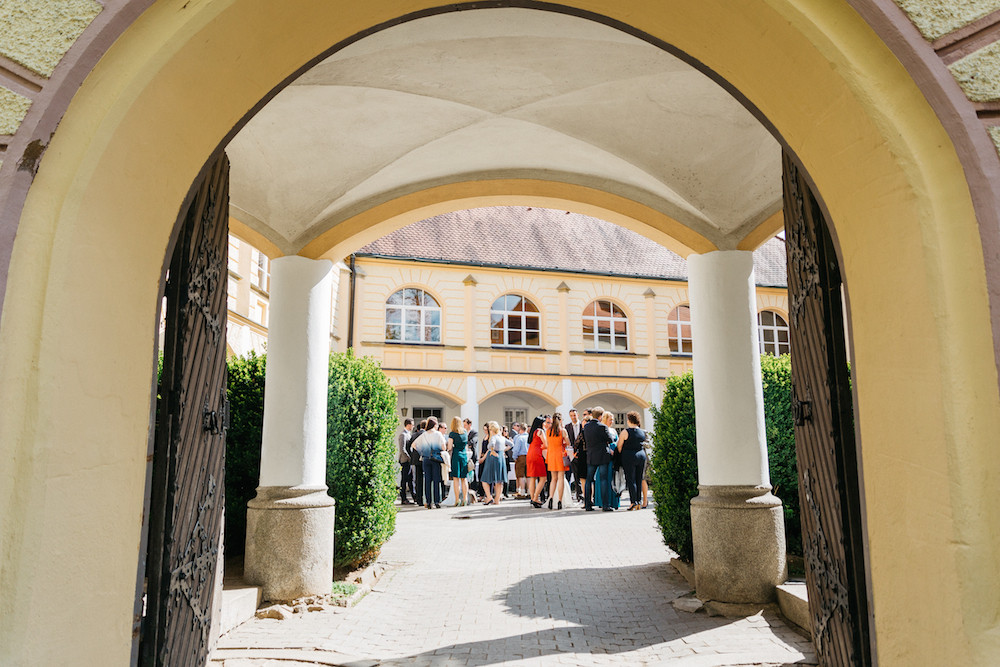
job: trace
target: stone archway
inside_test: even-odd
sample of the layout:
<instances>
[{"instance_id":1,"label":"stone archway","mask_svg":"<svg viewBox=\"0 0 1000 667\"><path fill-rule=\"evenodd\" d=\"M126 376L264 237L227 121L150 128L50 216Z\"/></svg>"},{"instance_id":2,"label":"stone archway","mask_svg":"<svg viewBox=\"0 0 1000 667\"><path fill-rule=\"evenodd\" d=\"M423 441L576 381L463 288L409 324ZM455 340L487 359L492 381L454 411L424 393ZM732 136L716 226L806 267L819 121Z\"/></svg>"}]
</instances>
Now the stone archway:
<instances>
[{"instance_id":1,"label":"stone archway","mask_svg":"<svg viewBox=\"0 0 1000 667\"><path fill-rule=\"evenodd\" d=\"M863 442L879 653L886 665L920 656L975 662L996 652L985 621L996 613L998 553L991 448L1000 420L997 397L998 309L989 310L1000 274L995 263L997 161L968 127L975 111L946 86L927 53L907 40L894 6L856 2L879 31L898 31L882 39L847 5L692 3L667 13L658 2L624 3L593 2L567 11L597 11L682 52L718 74L767 119L807 170L831 215L850 290L859 429ZM62 594L78 585L95 591L112 612L83 622L67 607L43 615L67 642L41 646L13 640L44 614L39 608L3 622L3 644L15 659L51 661L66 655L127 656L134 578L129 574L141 530L137 515L143 493L156 295L177 212L205 159L282 82L339 39L349 40L412 12L431 11L424 3L389 1L345 8L305 2L296 13L248 0L186 9L157 5L145 12L94 67L103 44L77 59L76 79L64 77L69 92L33 117L32 131L61 122L43 159L27 160L27 141L15 160L5 160L7 252L11 255L3 307L0 398L11 408L1 428L5 456L16 463L4 475L4 598L26 603L31 595ZM928 594L940 601L935 615L913 617ZM89 538L114 525L118 539L96 544ZM71 560L88 574L57 576ZM919 593L909 583L916 576L928 583ZM36 488L44 488L44 502L31 502ZM903 555L898 544L922 544ZM815 119L830 119L818 133ZM233 77L243 67L254 76Z\"/></svg>"}]
</instances>

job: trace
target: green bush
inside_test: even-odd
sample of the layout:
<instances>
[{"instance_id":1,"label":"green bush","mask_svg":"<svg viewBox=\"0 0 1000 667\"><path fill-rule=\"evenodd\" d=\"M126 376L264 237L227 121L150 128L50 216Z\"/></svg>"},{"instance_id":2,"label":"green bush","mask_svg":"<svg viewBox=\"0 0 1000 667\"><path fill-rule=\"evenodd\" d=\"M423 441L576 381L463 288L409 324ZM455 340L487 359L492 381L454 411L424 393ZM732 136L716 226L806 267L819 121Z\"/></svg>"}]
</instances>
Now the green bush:
<instances>
[{"instance_id":1,"label":"green bush","mask_svg":"<svg viewBox=\"0 0 1000 667\"><path fill-rule=\"evenodd\" d=\"M697 493L698 478L695 425L695 411L692 372L683 375L666 378L661 408L652 407L654 422L650 485L656 504L656 515L665 543L687 562L693 558L690 518L690 501ZM787 552L802 556L796 458L791 407L791 373L790 358L787 354L777 358L762 354L761 365L770 474L773 491L783 502Z\"/></svg>"},{"instance_id":2,"label":"green bush","mask_svg":"<svg viewBox=\"0 0 1000 667\"><path fill-rule=\"evenodd\" d=\"M796 453L791 405L791 359L787 354L777 357L762 354L761 366L770 479L774 494L782 500L785 524L786 548L789 553L802 556L802 548Z\"/></svg>"},{"instance_id":3,"label":"green bush","mask_svg":"<svg viewBox=\"0 0 1000 667\"><path fill-rule=\"evenodd\" d=\"M650 406L654 417L653 446L651 458L650 488L655 501L655 512L665 543L684 560L690 562L693 555L690 516L690 501L697 494L698 472L695 439L695 416L692 372L666 378L661 408Z\"/></svg>"},{"instance_id":4,"label":"green bush","mask_svg":"<svg viewBox=\"0 0 1000 667\"><path fill-rule=\"evenodd\" d=\"M357 357L350 350L346 353L331 355L330 366L327 461L327 483L336 502L335 547L334 563L336 567L353 568L371 562L395 530L396 512L394 502L396 492L395 465L396 393L375 359Z\"/></svg>"},{"instance_id":5,"label":"green bush","mask_svg":"<svg viewBox=\"0 0 1000 667\"><path fill-rule=\"evenodd\" d=\"M227 556L245 553L245 543L247 502L255 497L259 480L264 404L264 389L266 356L258 356L251 351L248 357L232 357L227 360L228 381L227 392L230 403L230 424L226 439L225 480L225 551Z\"/></svg>"}]
</instances>

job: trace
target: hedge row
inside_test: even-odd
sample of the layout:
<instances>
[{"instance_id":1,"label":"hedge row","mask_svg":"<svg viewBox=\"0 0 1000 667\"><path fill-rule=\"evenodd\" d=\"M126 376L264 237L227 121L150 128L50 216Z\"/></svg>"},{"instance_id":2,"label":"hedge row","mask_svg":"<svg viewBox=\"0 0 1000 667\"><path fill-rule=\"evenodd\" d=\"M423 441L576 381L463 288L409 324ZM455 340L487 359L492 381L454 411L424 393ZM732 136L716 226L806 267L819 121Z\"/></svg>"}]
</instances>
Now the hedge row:
<instances>
[{"instance_id":1,"label":"hedge row","mask_svg":"<svg viewBox=\"0 0 1000 667\"><path fill-rule=\"evenodd\" d=\"M335 529L335 566L350 568L374 558L395 529L395 509L394 442L396 395L388 380L375 361L348 353L331 355L330 362L327 461L327 485L337 502ZM259 479L264 399L266 356L248 355L228 359L228 393L231 409L231 422L226 442L225 547L228 556L245 552L246 505L255 495Z\"/></svg>"},{"instance_id":2,"label":"hedge row","mask_svg":"<svg viewBox=\"0 0 1000 667\"><path fill-rule=\"evenodd\" d=\"M653 406L654 422L650 485L656 504L655 513L665 543L683 559L689 562L693 559L690 513L690 500L697 495L698 478L693 381L692 372L666 379L661 407ZM770 474L773 491L783 502L787 552L802 556L797 469L791 406L791 368L789 355L778 357L762 354L761 365Z\"/></svg>"}]
</instances>

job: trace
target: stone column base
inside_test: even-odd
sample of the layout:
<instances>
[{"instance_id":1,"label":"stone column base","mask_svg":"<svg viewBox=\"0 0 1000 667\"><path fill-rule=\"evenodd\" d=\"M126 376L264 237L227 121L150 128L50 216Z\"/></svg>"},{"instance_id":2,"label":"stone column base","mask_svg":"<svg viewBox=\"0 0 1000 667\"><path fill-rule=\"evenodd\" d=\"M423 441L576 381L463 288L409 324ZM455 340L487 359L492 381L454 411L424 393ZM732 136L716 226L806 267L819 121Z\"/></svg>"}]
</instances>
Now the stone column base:
<instances>
[{"instance_id":1,"label":"stone column base","mask_svg":"<svg viewBox=\"0 0 1000 667\"><path fill-rule=\"evenodd\" d=\"M699 485L699 495L691 500L693 551L697 597L702 600L730 603L766 603L776 599L776 586L785 582L787 575L785 540L781 501L770 492L770 487L737 486L711 486Z\"/></svg>"},{"instance_id":2,"label":"stone column base","mask_svg":"<svg viewBox=\"0 0 1000 667\"><path fill-rule=\"evenodd\" d=\"M244 576L248 583L261 586L263 600L285 601L308 595L328 594L331 590L333 572L335 501L326 494L327 486L317 487L258 487L256 497L248 503L246 547Z\"/></svg>"}]
</instances>

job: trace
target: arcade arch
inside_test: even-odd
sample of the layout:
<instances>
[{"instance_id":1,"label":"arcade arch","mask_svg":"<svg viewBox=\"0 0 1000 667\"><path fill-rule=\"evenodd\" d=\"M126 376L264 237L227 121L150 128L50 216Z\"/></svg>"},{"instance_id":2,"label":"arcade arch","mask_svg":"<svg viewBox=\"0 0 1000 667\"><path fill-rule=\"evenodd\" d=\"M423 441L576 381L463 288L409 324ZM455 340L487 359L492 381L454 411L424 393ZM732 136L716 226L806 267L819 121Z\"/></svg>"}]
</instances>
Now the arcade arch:
<instances>
[{"instance_id":1,"label":"arcade arch","mask_svg":"<svg viewBox=\"0 0 1000 667\"><path fill-rule=\"evenodd\" d=\"M10 408L2 428L5 458L16 463L4 472L4 537L12 555L6 557L2 596L17 605L37 594L55 599L81 585L97 593L110 612L82 620L69 608L44 610L45 620L66 641L45 646L19 643L44 612L25 603L28 613L5 619L0 642L28 661L58 661L62 655L127 658L134 580L129 574L141 531L137 519L142 503L158 291L179 208L205 161L279 84L338 40L348 40L414 12L434 12L428 3L387 1L344 7L307 1L293 14L272 4L246 0L228 4L208 3L179 12L166 4L155 4L111 48L76 94L28 191L13 248L4 304L0 399ZM1000 423L989 288L999 281L997 267L985 261L980 234L994 248L994 216L977 167L967 179L957 149L969 140L949 136L917 84L891 51L846 4L699 2L667 14L660 3L639 1L539 7L586 13L677 50L723 76L729 87L768 121L825 197L848 285L865 479L880 662L904 664L912 656L970 663L996 653L987 622L996 613L998 544L992 476L998 464L989 452ZM83 537L106 525L120 526L120 538L96 546ZM933 616L913 616L928 595L939 601ZM33 488L45 488L45 502L28 502ZM888 326L907 335L889 340L881 335ZM901 552L897 545L916 541L926 548ZM341 231L342 244L367 226ZM918 535L951 535L952 539L926 542ZM913 475L898 477L898 462L907 463ZM919 593L909 583L916 576L926 583ZM832 119L818 133L815 118ZM67 548L66 535L82 548ZM668 234L664 221L652 225Z\"/></svg>"}]
</instances>

